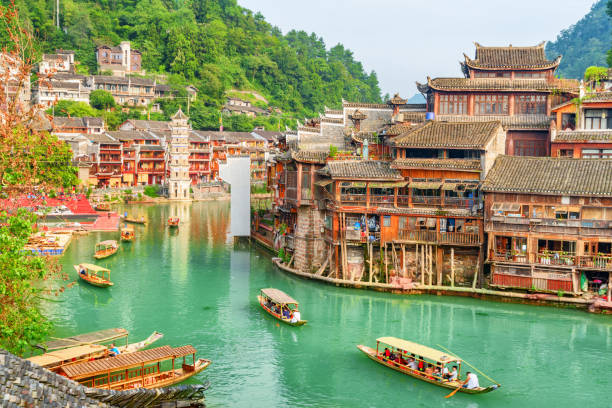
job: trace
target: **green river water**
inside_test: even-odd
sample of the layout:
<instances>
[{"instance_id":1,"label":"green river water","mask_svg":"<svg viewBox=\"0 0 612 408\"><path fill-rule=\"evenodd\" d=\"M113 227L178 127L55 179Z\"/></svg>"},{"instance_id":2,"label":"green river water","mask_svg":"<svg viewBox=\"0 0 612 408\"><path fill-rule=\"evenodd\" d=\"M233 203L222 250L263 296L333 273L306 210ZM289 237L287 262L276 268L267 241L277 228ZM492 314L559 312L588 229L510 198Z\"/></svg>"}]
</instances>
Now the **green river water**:
<instances>
[{"instance_id":1,"label":"green river water","mask_svg":"<svg viewBox=\"0 0 612 408\"><path fill-rule=\"evenodd\" d=\"M151 222L145 227L136 225L136 242L122 244L118 254L96 263L111 268L114 287L102 290L80 282L44 307L55 325L55 336L66 336L113 327L129 329L131 342L141 340L157 329L166 335L156 345L193 345L202 357L212 359L212 365L189 382L208 380L212 383L206 395L208 407L473 407L612 407L612 318L573 310L498 303L451 297L403 296L341 288L289 276L271 265L269 253L249 244L234 245L229 237L229 203L179 203L156 206L129 207L131 213L146 216ZM356 343L374 346L376 337L395 336L435 347L437 343L449 348L502 384L501 389L482 395L457 394L448 400L443 397L449 392L375 364L355 348ZM301 302L302 318L310 320L306 326L294 328L277 322L261 310L255 297L261 287L278 287ZM76 237L62 259L64 270L76 280L75 263L92 262L93 247L98 240L118 238L119 232ZM182 218L179 231L169 231L164 222L172 214ZM488 382L479 375L481 386Z\"/></svg>"}]
</instances>

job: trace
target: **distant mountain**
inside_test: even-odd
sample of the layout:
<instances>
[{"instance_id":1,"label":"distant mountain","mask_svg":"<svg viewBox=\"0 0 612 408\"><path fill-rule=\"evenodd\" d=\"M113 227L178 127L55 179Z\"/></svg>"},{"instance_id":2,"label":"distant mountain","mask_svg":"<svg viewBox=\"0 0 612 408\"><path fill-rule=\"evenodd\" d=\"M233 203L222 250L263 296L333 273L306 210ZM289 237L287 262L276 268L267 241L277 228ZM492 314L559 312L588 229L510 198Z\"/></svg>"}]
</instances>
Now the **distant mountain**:
<instances>
[{"instance_id":1,"label":"distant mountain","mask_svg":"<svg viewBox=\"0 0 612 408\"><path fill-rule=\"evenodd\" d=\"M556 40L548 43L546 47L547 56L552 59L561 54L563 57L557 73L566 78L582 78L586 68L593 65L602 66L607 66L606 59L606 53L611 48L612 40L612 21L606 13L607 0L599 0L594 4L589 12L575 24L564 30L557 36Z\"/></svg>"},{"instance_id":2,"label":"distant mountain","mask_svg":"<svg viewBox=\"0 0 612 408\"><path fill-rule=\"evenodd\" d=\"M407 103L412 104L422 104L426 103L426 101L422 94L416 93L418 94L415 94L407 100Z\"/></svg>"}]
</instances>

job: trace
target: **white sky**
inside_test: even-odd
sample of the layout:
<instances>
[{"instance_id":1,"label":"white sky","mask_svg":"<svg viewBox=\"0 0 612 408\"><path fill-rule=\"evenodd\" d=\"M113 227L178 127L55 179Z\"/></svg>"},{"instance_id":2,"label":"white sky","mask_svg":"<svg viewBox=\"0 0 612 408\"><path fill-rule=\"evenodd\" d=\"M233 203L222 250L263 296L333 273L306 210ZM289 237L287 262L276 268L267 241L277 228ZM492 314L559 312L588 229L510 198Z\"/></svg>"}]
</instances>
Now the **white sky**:
<instances>
[{"instance_id":1,"label":"white sky","mask_svg":"<svg viewBox=\"0 0 612 408\"><path fill-rule=\"evenodd\" d=\"M534 45L542 41L554 40L560 31L575 23L589 11L595 0L437 0L238 0L239 4L256 12L260 11L269 23L278 27L285 33L293 29L314 32L324 40L328 49L338 43L353 51L356 60L361 61L367 71L375 70L378 76L382 92L392 94L399 91L403 97L409 97L417 93L414 81L424 82L427 76L462 76L458 61L463 60L463 53L474 57L474 41L484 45Z\"/></svg>"}]
</instances>

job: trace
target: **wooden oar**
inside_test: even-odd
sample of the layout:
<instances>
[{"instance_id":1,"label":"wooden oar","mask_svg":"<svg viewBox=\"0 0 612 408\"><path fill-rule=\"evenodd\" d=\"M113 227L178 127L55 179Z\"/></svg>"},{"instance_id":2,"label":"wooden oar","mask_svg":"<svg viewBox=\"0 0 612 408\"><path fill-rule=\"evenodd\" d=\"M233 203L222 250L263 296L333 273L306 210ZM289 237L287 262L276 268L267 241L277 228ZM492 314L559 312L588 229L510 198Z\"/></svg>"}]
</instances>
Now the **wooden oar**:
<instances>
[{"instance_id":1,"label":"wooden oar","mask_svg":"<svg viewBox=\"0 0 612 408\"><path fill-rule=\"evenodd\" d=\"M443 349L449 353L461 359L461 361L465 363L471 367L473 369L498 386L500 386L500 384L491 378L474 366L465 360L460 358L459 356L441 345L437 344L437 346Z\"/></svg>"},{"instance_id":2,"label":"wooden oar","mask_svg":"<svg viewBox=\"0 0 612 408\"><path fill-rule=\"evenodd\" d=\"M462 388L463 384L461 384L461 385L449 394L445 396L445 398L449 398L453 396Z\"/></svg>"}]
</instances>

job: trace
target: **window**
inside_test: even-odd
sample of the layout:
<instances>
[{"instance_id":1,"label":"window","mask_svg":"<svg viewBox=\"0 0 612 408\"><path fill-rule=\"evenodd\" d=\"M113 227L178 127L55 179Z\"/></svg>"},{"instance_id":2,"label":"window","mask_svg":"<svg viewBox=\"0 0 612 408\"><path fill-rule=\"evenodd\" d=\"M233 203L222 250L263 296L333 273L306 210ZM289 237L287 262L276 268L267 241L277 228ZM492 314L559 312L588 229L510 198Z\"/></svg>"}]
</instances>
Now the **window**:
<instances>
[{"instance_id":1,"label":"window","mask_svg":"<svg viewBox=\"0 0 612 408\"><path fill-rule=\"evenodd\" d=\"M515 144L514 153L515 156L536 156L540 157L542 156L546 156L546 142L539 140L515 140Z\"/></svg>"},{"instance_id":2,"label":"window","mask_svg":"<svg viewBox=\"0 0 612 408\"><path fill-rule=\"evenodd\" d=\"M593 159L608 159L612 158L612 149L582 149L582 158Z\"/></svg>"},{"instance_id":3,"label":"window","mask_svg":"<svg viewBox=\"0 0 612 408\"><path fill-rule=\"evenodd\" d=\"M559 152L559 157L573 157L574 153L574 150L572 149L560 149Z\"/></svg>"},{"instance_id":4,"label":"window","mask_svg":"<svg viewBox=\"0 0 612 408\"><path fill-rule=\"evenodd\" d=\"M477 78L510 78L510 72L475 72L474 77Z\"/></svg>"},{"instance_id":5,"label":"window","mask_svg":"<svg viewBox=\"0 0 612 408\"><path fill-rule=\"evenodd\" d=\"M515 114L546 114L546 95L516 95L515 100Z\"/></svg>"},{"instance_id":6,"label":"window","mask_svg":"<svg viewBox=\"0 0 612 408\"><path fill-rule=\"evenodd\" d=\"M384 216L383 219L383 226L386 227L390 227L391 225L391 217L389 216Z\"/></svg>"},{"instance_id":7,"label":"window","mask_svg":"<svg viewBox=\"0 0 612 408\"><path fill-rule=\"evenodd\" d=\"M515 78L520 79L532 79L545 78L546 76L546 72L515 72Z\"/></svg>"},{"instance_id":8,"label":"window","mask_svg":"<svg viewBox=\"0 0 612 408\"><path fill-rule=\"evenodd\" d=\"M475 95L474 114L477 115L508 115L508 95L502 95L488 94L486 95Z\"/></svg>"},{"instance_id":9,"label":"window","mask_svg":"<svg viewBox=\"0 0 612 408\"><path fill-rule=\"evenodd\" d=\"M467 114L467 95L454 95L442 94L441 96L440 94L439 111L440 114L456 114L463 115Z\"/></svg>"},{"instance_id":10,"label":"window","mask_svg":"<svg viewBox=\"0 0 612 408\"><path fill-rule=\"evenodd\" d=\"M575 114L571 114L563 113L562 116L562 129L565 130L574 130L575 128L575 124L576 116Z\"/></svg>"}]
</instances>

